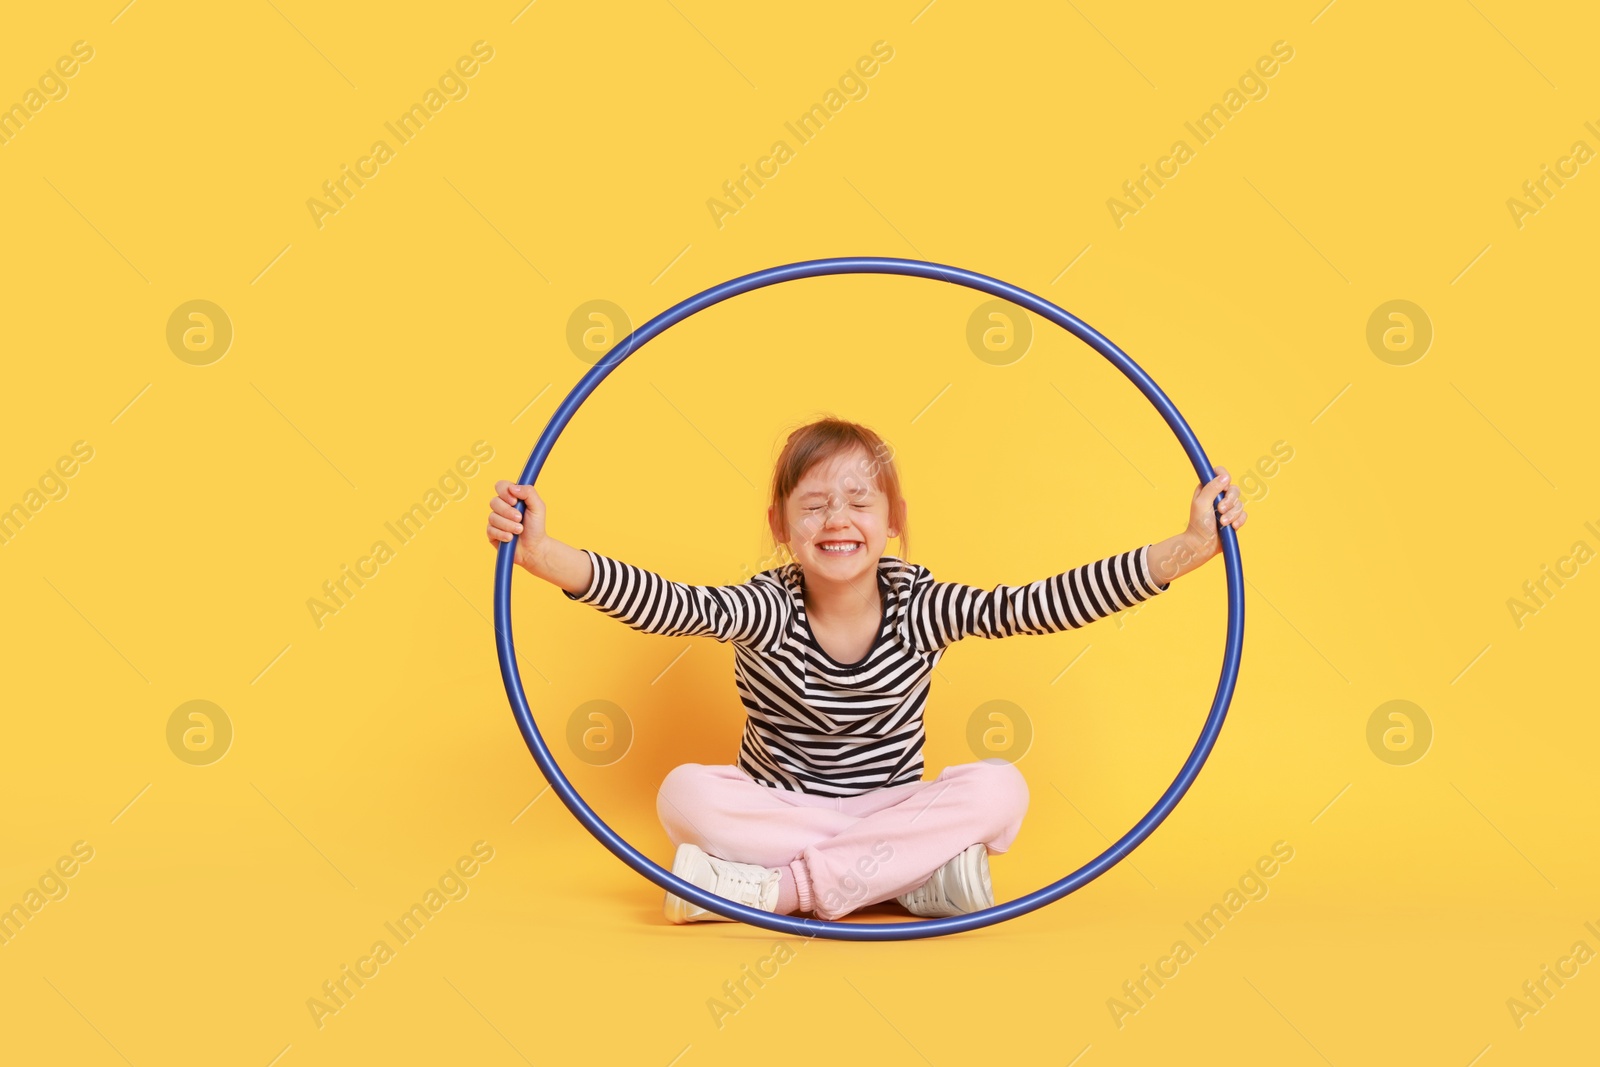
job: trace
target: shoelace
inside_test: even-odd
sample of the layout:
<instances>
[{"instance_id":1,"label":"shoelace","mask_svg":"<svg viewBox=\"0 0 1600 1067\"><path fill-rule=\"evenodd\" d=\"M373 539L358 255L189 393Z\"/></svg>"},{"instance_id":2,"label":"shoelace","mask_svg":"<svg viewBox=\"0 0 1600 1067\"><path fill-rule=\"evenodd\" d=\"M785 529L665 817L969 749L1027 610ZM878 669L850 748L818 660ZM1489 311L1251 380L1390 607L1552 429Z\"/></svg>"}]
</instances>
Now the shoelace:
<instances>
[{"instance_id":1,"label":"shoelace","mask_svg":"<svg viewBox=\"0 0 1600 1067\"><path fill-rule=\"evenodd\" d=\"M759 892L761 885L765 878L765 872L760 876L755 876L747 873L742 869L729 866L718 870L718 887L722 888L725 881L733 884L728 887L736 890L743 889L752 889Z\"/></svg>"}]
</instances>

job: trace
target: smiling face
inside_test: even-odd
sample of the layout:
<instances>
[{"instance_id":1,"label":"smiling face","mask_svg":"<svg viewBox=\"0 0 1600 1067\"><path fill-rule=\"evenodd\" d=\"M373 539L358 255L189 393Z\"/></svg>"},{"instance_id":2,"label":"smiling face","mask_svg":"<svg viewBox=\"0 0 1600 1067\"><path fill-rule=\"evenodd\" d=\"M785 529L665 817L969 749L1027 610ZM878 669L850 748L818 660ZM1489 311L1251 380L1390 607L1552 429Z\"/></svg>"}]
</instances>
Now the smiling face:
<instances>
[{"instance_id":1,"label":"smiling face","mask_svg":"<svg viewBox=\"0 0 1600 1067\"><path fill-rule=\"evenodd\" d=\"M873 576L888 539L899 532L891 526L889 500L876 483L870 458L864 450L857 449L839 454L807 470L785 502L782 517L769 511L775 538L786 544L807 575L827 580L853 583L857 579Z\"/></svg>"}]
</instances>

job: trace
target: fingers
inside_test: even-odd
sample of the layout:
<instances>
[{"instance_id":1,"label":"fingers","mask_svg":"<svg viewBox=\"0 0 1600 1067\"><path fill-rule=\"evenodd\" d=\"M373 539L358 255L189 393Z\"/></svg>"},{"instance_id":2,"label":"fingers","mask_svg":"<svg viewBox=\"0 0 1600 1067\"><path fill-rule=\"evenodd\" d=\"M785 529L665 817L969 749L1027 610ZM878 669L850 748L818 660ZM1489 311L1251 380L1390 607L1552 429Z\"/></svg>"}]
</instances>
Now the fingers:
<instances>
[{"instance_id":1,"label":"fingers","mask_svg":"<svg viewBox=\"0 0 1600 1067\"><path fill-rule=\"evenodd\" d=\"M533 513L538 503L538 498L531 485L518 484L504 479L497 481L494 486L496 495L490 500L491 513L486 530L486 537L493 548L502 543L515 540L523 531L522 515L516 507L518 500L525 501L527 510Z\"/></svg>"},{"instance_id":2,"label":"fingers","mask_svg":"<svg viewBox=\"0 0 1600 1067\"><path fill-rule=\"evenodd\" d=\"M513 540L519 535L496 525L496 521L500 520L498 516L492 516L486 528L487 538L492 547L497 547L503 542Z\"/></svg>"},{"instance_id":3,"label":"fingers","mask_svg":"<svg viewBox=\"0 0 1600 1067\"><path fill-rule=\"evenodd\" d=\"M504 531L514 534L521 534L523 526L517 517L508 517L498 514L492 514L489 520L489 529Z\"/></svg>"},{"instance_id":4,"label":"fingers","mask_svg":"<svg viewBox=\"0 0 1600 1067\"><path fill-rule=\"evenodd\" d=\"M1218 510L1218 521L1222 524L1231 526L1236 530L1241 526L1247 517L1236 489L1224 495L1224 499Z\"/></svg>"},{"instance_id":5,"label":"fingers","mask_svg":"<svg viewBox=\"0 0 1600 1067\"><path fill-rule=\"evenodd\" d=\"M1212 506L1208 509L1217 524L1230 526L1237 530L1246 520L1239 488L1232 484L1230 475L1225 467L1217 467L1215 476L1196 490L1197 503L1202 499L1209 501Z\"/></svg>"},{"instance_id":6,"label":"fingers","mask_svg":"<svg viewBox=\"0 0 1600 1067\"><path fill-rule=\"evenodd\" d=\"M519 500L526 500L537 499L537 495L531 485L520 484L501 479L495 483L495 492L498 497L513 505Z\"/></svg>"}]
</instances>

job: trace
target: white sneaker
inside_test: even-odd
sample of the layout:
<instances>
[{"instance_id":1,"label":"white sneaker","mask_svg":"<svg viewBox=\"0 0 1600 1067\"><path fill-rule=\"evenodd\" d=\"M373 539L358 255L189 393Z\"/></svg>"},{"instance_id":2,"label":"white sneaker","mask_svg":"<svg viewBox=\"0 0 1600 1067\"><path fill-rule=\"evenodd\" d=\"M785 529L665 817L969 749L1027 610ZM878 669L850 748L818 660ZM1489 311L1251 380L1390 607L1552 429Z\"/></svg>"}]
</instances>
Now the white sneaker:
<instances>
[{"instance_id":1,"label":"white sneaker","mask_svg":"<svg viewBox=\"0 0 1600 1067\"><path fill-rule=\"evenodd\" d=\"M767 911L776 911L782 871L753 864L739 863L712 856L693 844L685 842L678 847L672 869L673 874L698 887L741 904ZM663 908L667 920L678 924L696 921L733 921L724 916L700 907L668 891Z\"/></svg>"},{"instance_id":2,"label":"white sneaker","mask_svg":"<svg viewBox=\"0 0 1600 1067\"><path fill-rule=\"evenodd\" d=\"M994 905L992 886L986 845L974 844L933 872L924 884L912 891L897 897L898 902L915 915L926 917L946 917L978 911Z\"/></svg>"}]
</instances>

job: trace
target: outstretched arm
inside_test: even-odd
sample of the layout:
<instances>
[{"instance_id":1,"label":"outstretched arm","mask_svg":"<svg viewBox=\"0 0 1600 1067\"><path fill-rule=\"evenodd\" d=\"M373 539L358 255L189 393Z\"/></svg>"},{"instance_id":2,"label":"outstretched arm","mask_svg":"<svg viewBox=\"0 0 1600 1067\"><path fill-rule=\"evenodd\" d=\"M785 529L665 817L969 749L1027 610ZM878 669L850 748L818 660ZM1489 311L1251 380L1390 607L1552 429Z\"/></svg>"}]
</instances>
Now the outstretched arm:
<instances>
[{"instance_id":1,"label":"outstretched arm","mask_svg":"<svg viewBox=\"0 0 1600 1067\"><path fill-rule=\"evenodd\" d=\"M670 580L654 572L587 549L571 550L584 557L594 577L591 585L580 591L565 589L566 598L588 604L642 632L675 636L708 636L720 641L766 646L775 639L786 620L787 591L769 582L752 580L734 585L693 585Z\"/></svg>"},{"instance_id":2,"label":"outstretched arm","mask_svg":"<svg viewBox=\"0 0 1600 1067\"><path fill-rule=\"evenodd\" d=\"M587 553L547 535L539 549L525 565L529 572L561 588L569 597L577 598L594 584L595 569Z\"/></svg>"},{"instance_id":3,"label":"outstretched arm","mask_svg":"<svg viewBox=\"0 0 1600 1067\"><path fill-rule=\"evenodd\" d=\"M487 535L492 546L516 538L515 563L563 590L568 599L587 603L642 632L679 636L709 636L719 641L770 643L785 623L788 592L771 583L753 581L727 586L700 586L670 581L656 573L586 549L578 549L548 535L545 528L546 508L533 486L498 482ZM513 503L519 499L525 502L524 514L519 518Z\"/></svg>"},{"instance_id":4,"label":"outstretched arm","mask_svg":"<svg viewBox=\"0 0 1600 1067\"><path fill-rule=\"evenodd\" d=\"M1057 632L1086 625L1165 592L1174 580L1206 562L1221 550L1217 531L1218 511L1222 522L1237 529L1245 520L1245 513L1225 468L1220 468L1217 478L1196 488L1191 501L1189 524L1184 532L1156 543L1106 558L1024 586L999 585L989 590L957 583L927 581L913 589L911 624L921 647L937 649L968 636L992 638Z\"/></svg>"},{"instance_id":5,"label":"outstretched arm","mask_svg":"<svg viewBox=\"0 0 1600 1067\"><path fill-rule=\"evenodd\" d=\"M1024 585L997 585L990 590L955 582L927 581L913 589L909 621L919 646L930 650L943 647L969 636L993 638L1058 632L1087 625L1164 592L1171 583L1157 583L1149 569L1151 546L1146 545Z\"/></svg>"},{"instance_id":6,"label":"outstretched arm","mask_svg":"<svg viewBox=\"0 0 1600 1067\"><path fill-rule=\"evenodd\" d=\"M571 593L582 593L592 582L591 562L583 553L549 536L546 530L546 505L533 486L500 480L496 482L486 534L490 545L498 550L500 543L515 540L513 563ZM524 513L519 514L515 505L519 500L525 503Z\"/></svg>"}]
</instances>

